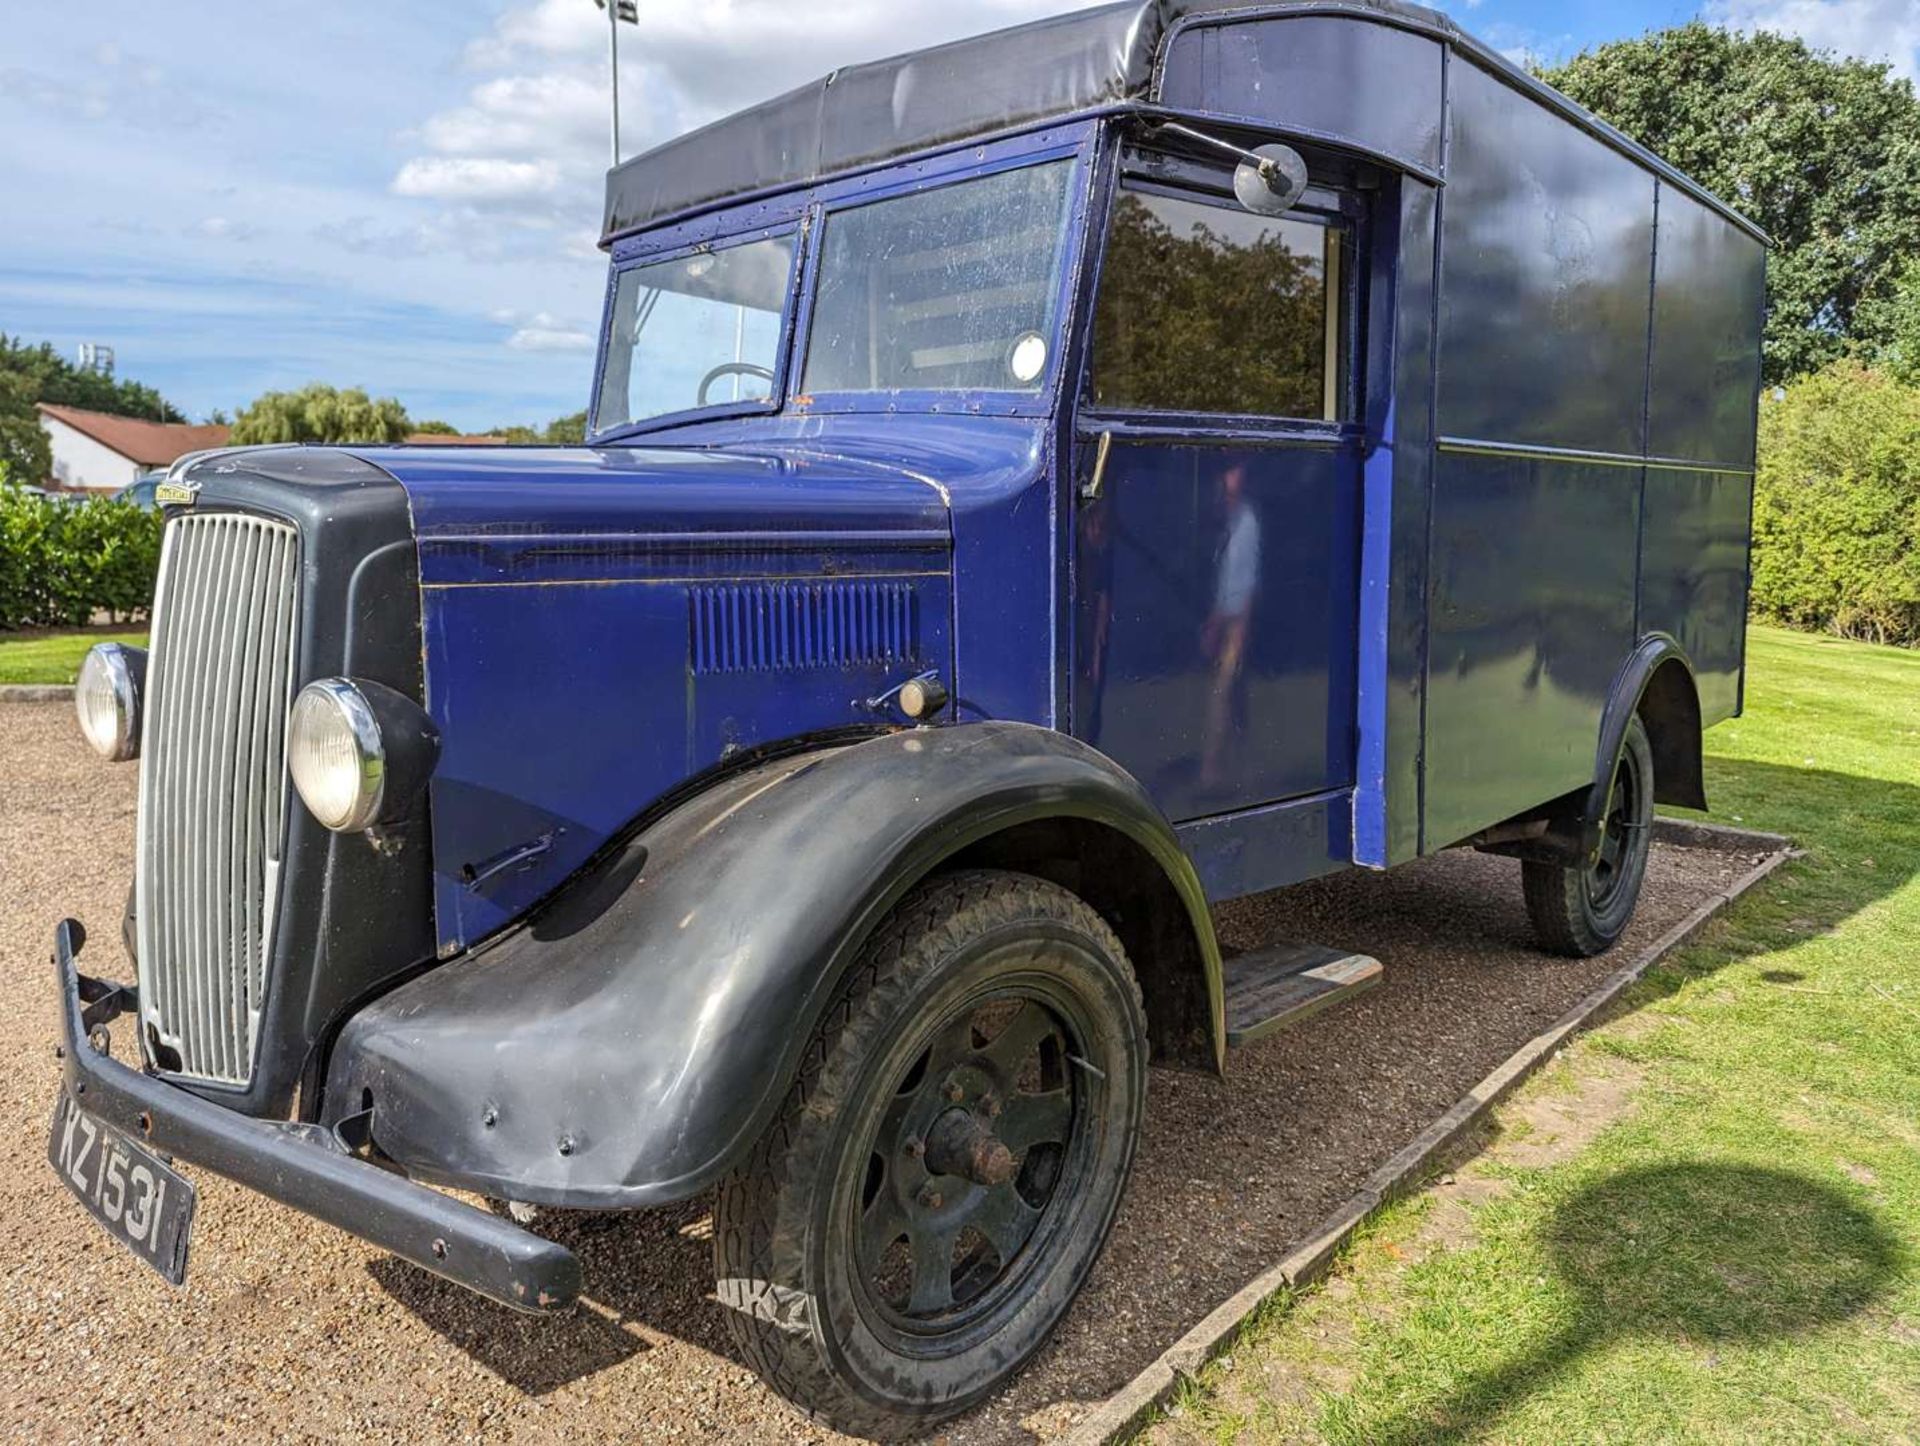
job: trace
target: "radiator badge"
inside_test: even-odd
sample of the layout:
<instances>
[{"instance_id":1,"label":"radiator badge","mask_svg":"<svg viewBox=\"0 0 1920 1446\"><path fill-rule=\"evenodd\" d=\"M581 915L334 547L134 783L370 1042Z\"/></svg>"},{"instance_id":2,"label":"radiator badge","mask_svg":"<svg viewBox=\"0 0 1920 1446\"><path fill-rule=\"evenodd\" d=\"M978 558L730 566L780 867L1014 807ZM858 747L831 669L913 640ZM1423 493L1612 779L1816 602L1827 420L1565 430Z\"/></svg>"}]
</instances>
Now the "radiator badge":
<instances>
[{"instance_id":1,"label":"radiator badge","mask_svg":"<svg viewBox=\"0 0 1920 1446\"><path fill-rule=\"evenodd\" d=\"M201 484L197 482L166 480L155 486L154 499L156 506L187 506L195 503Z\"/></svg>"}]
</instances>

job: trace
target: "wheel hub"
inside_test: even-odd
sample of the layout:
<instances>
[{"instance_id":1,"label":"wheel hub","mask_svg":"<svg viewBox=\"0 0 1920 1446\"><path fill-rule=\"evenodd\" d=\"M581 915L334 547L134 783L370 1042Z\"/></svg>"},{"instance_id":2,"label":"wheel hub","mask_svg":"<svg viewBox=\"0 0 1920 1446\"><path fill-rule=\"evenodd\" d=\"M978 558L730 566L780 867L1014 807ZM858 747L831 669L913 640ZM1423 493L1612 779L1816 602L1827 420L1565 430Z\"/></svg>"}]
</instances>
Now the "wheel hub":
<instances>
[{"instance_id":1,"label":"wheel hub","mask_svg":"<svg viewBox=\"0 0 1920 1446\"><path fill-rule=\"evenodd\" d=\"M1045 1235L1056 1196L1072 1201L1081 1187L1082 1153L1075 1148L1083 1106L1068 1060L1080 1047L1074 1030L1044 995L1002 989L959 1010L937 1027L891 1091L892 1101L876 1123L855 1222L861 1287L879 1322L923 1344L965 1329L1033 1268L1035 1242Z\"/></svg>"},{"instance_id":2,"label":"wheel hub","mask_svg":"<svg viewBox=\"0 0 1920 1446\"><path fill-rule=\"evenodd\" d=\"M927 1135L926 1165L932 1173L959 1176L978 1185L993 1187L1005 1184L1014 1177L1018 1163L1012 1151L971 1112L957 1107L942 1114Z\"/></svg>"}]
</instances>

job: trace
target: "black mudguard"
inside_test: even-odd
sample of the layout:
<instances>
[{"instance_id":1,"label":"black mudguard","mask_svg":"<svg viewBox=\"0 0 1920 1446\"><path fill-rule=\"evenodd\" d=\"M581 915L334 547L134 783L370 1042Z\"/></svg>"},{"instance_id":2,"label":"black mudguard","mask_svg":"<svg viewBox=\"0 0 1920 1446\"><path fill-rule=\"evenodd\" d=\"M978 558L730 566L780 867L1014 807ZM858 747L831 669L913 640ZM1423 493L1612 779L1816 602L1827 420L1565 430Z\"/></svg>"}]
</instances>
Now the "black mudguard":
<instances>
[{"instance_id":1,"label":"black mudguard","mask_svg":"<svg viewBox=\"0 0 1920 1446\"><path fill-rule=\"evenodd\" d=\"M335 1119L371 1108L374 1143L413 1176L502 1198L574 1208L632 1208L687 1198L711 1186L752 1144L777 1108L830 994L868 935L908 888L959 851L1012 827L1046 818L1082 818L1123 834L1164 870L1191 918L1216 1025L1221 1008L1219 958L1202 889L1168 825L1135 781L1108 759L1067 736L1028 725L992 722L906 732L763 764L713 785L589 868L528 924L493 947L430 971L363 1010L345 1026L329 1067L326 1114Z\"/></svg>"},{"instance_id":2,"label":"black mudguard","mask_svg":"<svg viewBox=\"0 0 1920 1446\"><path fill-rule=\"evenodd\" d=\"M1656 802L1705 810L1707 805L1701 771L1701 715L1691 659L1672 637L1654 632L1643 637L1615 679L1603 717L1596 755L1594 780L1583 803L1582 816L1589 829L1596 829L1608 806L1614 768L1628 728L1635 715L1644 718L1654 752Z\"/></svg>"}]
</instances>

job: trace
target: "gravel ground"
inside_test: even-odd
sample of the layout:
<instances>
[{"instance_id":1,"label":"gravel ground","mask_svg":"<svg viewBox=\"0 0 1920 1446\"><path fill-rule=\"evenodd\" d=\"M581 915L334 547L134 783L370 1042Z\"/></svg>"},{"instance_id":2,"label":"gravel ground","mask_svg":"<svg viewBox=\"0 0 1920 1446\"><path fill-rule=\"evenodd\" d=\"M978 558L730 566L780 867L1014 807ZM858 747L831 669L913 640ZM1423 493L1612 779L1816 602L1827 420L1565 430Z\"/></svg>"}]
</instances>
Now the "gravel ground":
<instances>
[{"instance_id":1,"label":"gravel ground","mask_svg":"<svg viewBox=\"0 0 1920 1446\"><path fill-rule=\"evenodd\" d=\"M828 1439L788 1414L731 1355L710 1289L708 1220L702 1204L630 1217L549 1216L541 1226L581 1252L592 1304L566 1320L532 1321L495 1307L203 1171L189 1288L175 1293L104 1236L56 1183L43 1158L56 1074L49 946L53 922L70 913L93 926L87 961L95 972L125 976L117 924L131 866L135 772L93 760L62 704L9 704L0 709L0 1010L16 1023L9 1066L0 1072L0 1434L30 1440L250 1439L755 1441ZM1113 1239L1081 1300L1045 1351L1003 1397L945 1431L954 1446L1052 1437L1125 1381L1210 1308L1275 1259L1433 1117L1598 981L1617 961L1559 961L1531 952L1514 863L1461 853L1418 863L1384 877L1344 876L1223 909L1222 936L1236 948L1288 937L1361 949L1383 960L1386 981L1367 996L1231 1058L1228 1076L1156 1070L1140 1162ZM1627 952L1642 946L1753 862L1733 855L1658 847Z\"/></svg>"}]
</instances>

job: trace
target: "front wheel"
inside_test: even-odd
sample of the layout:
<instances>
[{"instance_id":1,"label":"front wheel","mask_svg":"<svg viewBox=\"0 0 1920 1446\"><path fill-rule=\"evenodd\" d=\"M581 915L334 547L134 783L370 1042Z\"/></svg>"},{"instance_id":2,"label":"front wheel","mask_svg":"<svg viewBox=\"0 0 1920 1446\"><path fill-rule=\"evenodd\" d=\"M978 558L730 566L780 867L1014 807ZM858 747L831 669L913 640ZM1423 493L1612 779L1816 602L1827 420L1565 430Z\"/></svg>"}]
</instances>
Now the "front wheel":
<instances>
[{"instance_id":1,"label":"front wheel","mask_svg":"<svg viewBox=\"0 0 1920 1446\"><path fill-rule=\"evenodd\" d=\"M1584 864L1567 866L1531 861L1523 863L1523 885L1527 908L1541 944L1554 952L1579 957L1596 955L1611 947L1627 929L1644 881L1649 855L1654 803L1652 746L1639 717L1629 724L1615 767L1599 848Z\"/></svg>"},{"instance_id":2,"label":"front wheel","mask_svg":"<svg viewBox=\"0 0 1920 1446\"><path fill-rule=\"evenodd\" d=\"M1147 1047L1141 998L1122 947L1098 914L1065 889L1023 874L977 871L939 877L909 895L866 948L815 1033L781 1111L744 1164L719 1186L713 1240L719 1291L738 1347L767 1383L813 1419L854 1434L888 1437L911 1433L970 1407L1022 1367L1063 1315L1104 1244L1130 1170L1144 1105Z\"/></svg>"}]
</instances>

